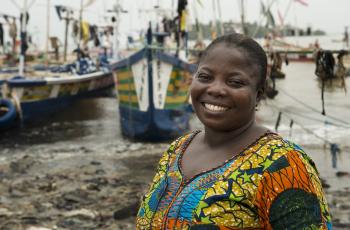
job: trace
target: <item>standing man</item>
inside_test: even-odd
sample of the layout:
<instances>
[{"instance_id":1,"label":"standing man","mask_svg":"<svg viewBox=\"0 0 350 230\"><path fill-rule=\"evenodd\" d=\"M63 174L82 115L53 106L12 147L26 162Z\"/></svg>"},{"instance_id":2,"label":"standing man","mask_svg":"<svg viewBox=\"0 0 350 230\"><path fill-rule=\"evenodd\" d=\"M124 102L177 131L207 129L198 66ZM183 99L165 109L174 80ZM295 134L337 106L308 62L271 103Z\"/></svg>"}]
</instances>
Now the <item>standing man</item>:
<instances>
[{"instance_id":1,"label":"standing man","mask_svg":"<svg viewBox=\"0 0 350 230\"><path fill-rule=\"evenodd\" d=\"M10 21L9 28L9 34L12 40L12 52L15 53L16 53L16 45L17 29L16 20L14 17L12 23Z\"/></svg>"}]
</instances>

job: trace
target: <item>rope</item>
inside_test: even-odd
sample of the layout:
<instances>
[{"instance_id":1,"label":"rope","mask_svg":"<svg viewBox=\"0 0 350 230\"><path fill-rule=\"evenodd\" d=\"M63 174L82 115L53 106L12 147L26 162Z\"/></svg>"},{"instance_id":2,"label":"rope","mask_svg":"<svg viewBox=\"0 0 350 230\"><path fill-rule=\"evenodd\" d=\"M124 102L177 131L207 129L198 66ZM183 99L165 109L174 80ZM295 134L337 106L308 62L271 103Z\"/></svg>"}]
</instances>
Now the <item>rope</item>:
<instances>
[{"instance_id":1,"label":"rope","mask_svg":"<svg viewBox=\"0 0 350 230\"><path fill-rule=\"evenodd\" d=\"M314 117L309 116L298 113L294 111L287 110L283 110L284 112L291 113L297 116L307 119L314 121L317 121L322 123L326 123L330 125L338 127L345 128L345 129L350 128L350 126L343 125L331 122L326 120L318 119ZM271 103L270 106L273 106Z\"/></svg>"},{"instance_id":2,"label":"rope","mask_svg":"<svg viewBox=\"0 0 350 230\"><path fill-rule=\"evenodd\" d=\"M299 126L305 131L310 134L311 134L317 138L323 141L328 144L332 144L333 143L328 140L318 135L311 130L307 128L300 123L295 121L292 117L286 114L284 114L284 115L292 120L293 120L293 125L294 123L297 124Z\"/></svg>"},{"instance_id":3,"label":"rope","mask_svg":"<svg viewBox=\"0 0 350 230\"><path fill-rule=\"evenodd\" d=\"M289 115L289 112L287 113L288 112L282 114L290 119L291 119L290 128L294 123L296 124L305 131L313 136L329 145L329 147L331 150L331 152L333 155L334 149L332 150L331 148L335 146L339 149L338 145L323 137L317 134L310 129L306 127L300 123L295 121L292 116ZM280 115L283 111L284 110L274 105L269 104L272 109L274 109L279 112L279 114L277 120L277 121L280 120ZM344 146L343 149L349 149L349 146ZM348 151L347 153L349 153Z\"/></svg>"},{"instance_id":4,"label":"rope","mask_svg":"<svg viewBox=\"0 0 350 230\"><path fill-rule=\"evenodd\" d=\"M315 112L323 114L322 113L322 112L311 106L305 103L291 95L284 91L280 89L279 88L279 92L281 92L295 101L302 105L306 108L310 109L310 110ZM327 115L322 115L329 118L330 118L334 120L342 123L346 125L350 126L350 122L349 124L348 122L333 116Z\"/></svg>"}]
</instances>

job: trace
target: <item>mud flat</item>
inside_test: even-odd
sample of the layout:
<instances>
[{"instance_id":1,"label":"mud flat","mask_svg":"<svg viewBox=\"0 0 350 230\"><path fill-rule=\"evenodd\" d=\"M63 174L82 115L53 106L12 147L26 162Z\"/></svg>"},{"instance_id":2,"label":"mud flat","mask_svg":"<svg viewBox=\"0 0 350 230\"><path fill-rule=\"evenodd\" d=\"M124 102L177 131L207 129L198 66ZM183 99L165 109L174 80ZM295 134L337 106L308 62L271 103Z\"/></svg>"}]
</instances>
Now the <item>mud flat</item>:
<instances>
[{"instance_id":1,"label":"mud flat","mask_svg":"<svg viewBox=\"0 0 350 230\"><path fill-rule=\"evenodd\" d=\"M56 149L48 148L44 145L39 145L23 150L16 150L23 153L1 155L0 163L0 229L7 229L11 230L24 229L134 229L134 220L141 195L146 188L153 175L155 167L160 155L159 148L166 149L166 144L153 145L149 144L120 144L106 145L106 149L99 149L98 153L92 148L81 146L69 146L65 148ZM10 152L11 150L1 149Z\"/></svg>"},{"instance_id":2,"label":"mud flat","mask_svg":"<svg viewBox=\"0 0 350 230\"><path fill-rule=\"evenodd\" d=\"M1 149L3 153L0 158L0 229L16 230L27 229L33 230L58 229L135 229L134 221L140 198L143 193L147 188L162 151L167 148L167 144L120 143L105 143L105 147L90 145L92 146L68 145L64 148L55 148L49 147L45 144L23 149L12 150L8 149ZM345 187L338 190L332 188L328 181L324 179L324 184L331 210L335 229L350 229L350 187ZM335 179L347 179L350 175L344 173L338 175Z\"/></svg>"}]
</instances>

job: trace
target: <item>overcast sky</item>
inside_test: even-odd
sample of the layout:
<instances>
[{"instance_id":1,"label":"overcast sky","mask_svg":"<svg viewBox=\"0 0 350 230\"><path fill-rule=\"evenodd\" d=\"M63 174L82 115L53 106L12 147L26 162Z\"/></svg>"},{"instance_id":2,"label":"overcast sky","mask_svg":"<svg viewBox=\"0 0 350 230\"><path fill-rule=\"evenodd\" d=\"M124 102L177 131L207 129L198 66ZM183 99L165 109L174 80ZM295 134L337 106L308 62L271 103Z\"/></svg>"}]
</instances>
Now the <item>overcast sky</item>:
<instances>
[{"instance_id":1,"label":"overcast sky","mask_svg":"<svg viewBox=\"0 0 350 230\"><path fill-rule=\"evenodd\" d=\"M271 10L278 24L279 24L278 10L282 16L285 16L284 23L303 28L310 26L314 29L320 29L325 31L330 34L340 34L344 32L344 26L350 26L350 0L299 0L309 4L305 6L294 0L262 0L264 3L273 2ZM154 13L146 13L145 10L154 8L153 6L159 4L163 8L169 9L169 16L171 13L171 9L175 9L178 0L118 0L129 13L121 16L121 32L125 34L135 32L146 27L150 18L155 17ZM42 42L46 35L46 5L49 0L35 0L29 11L30 15L30 19L28 27L30 32L34 35L34 40ZM117 0L95 0L93 4L86 8L84 12L84 19L91 23L104 24L107 10L112 8L112 6ZM70 6L78 10L80 5L80 0L50 0L51 5L50 18L50 35L60 37L63 41L64 23L59 21L53 6L58 4ZM240 21L240 0L219 0L222 18L223 21ZM253 22L262 22L263 20L260 15L260 0L245 0L245 9L246 21ZM202 6L195 4L198 14L198 19L203 22L207 22L214 19L213 6L213 0L200 0ZM18 6L22 6L24 0L1 0L1 6L0 13L5 13L18 16L19 12ZM193 9L193 2L198 2L198 0L188 0L190 4L190 10L192 21L194 20ZM94 0L82 0L86 3ZM219 12L217 7L217 17L219 17ZM288 10L288 6L290 1L292 2ZM30 3L34 0L26 0ZM13 3L16 2L17 6Z\"/></svg>"}]
</instances>

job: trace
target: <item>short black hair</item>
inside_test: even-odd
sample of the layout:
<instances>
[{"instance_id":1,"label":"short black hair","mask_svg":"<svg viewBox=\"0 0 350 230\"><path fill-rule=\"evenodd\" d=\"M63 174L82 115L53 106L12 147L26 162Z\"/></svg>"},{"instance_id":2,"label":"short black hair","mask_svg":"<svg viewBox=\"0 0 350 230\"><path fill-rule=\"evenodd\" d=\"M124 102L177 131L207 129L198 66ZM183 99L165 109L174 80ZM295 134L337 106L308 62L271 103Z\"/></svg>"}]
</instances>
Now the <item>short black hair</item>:
<instances>
[{"instance_id":1,"label":"short black hair","mask_svg":"<svg viewBox=\"0 0 350 230\"><path fill-rule=\"evenodd\" d=\"M267 57L265 52L261 46L257 42L251 38L245 35L237 33L229 33L231 34L224 35L217 38L210 43L203 52L199 59L199 64L206 57L213 48L220 44L225 44L226 46L243 50L247 56L250 62L251 62L259 68L260 75L260 79L259 83L256 87L264 92L266 86L267 68Z\"/></svg>"}]
</instances>

